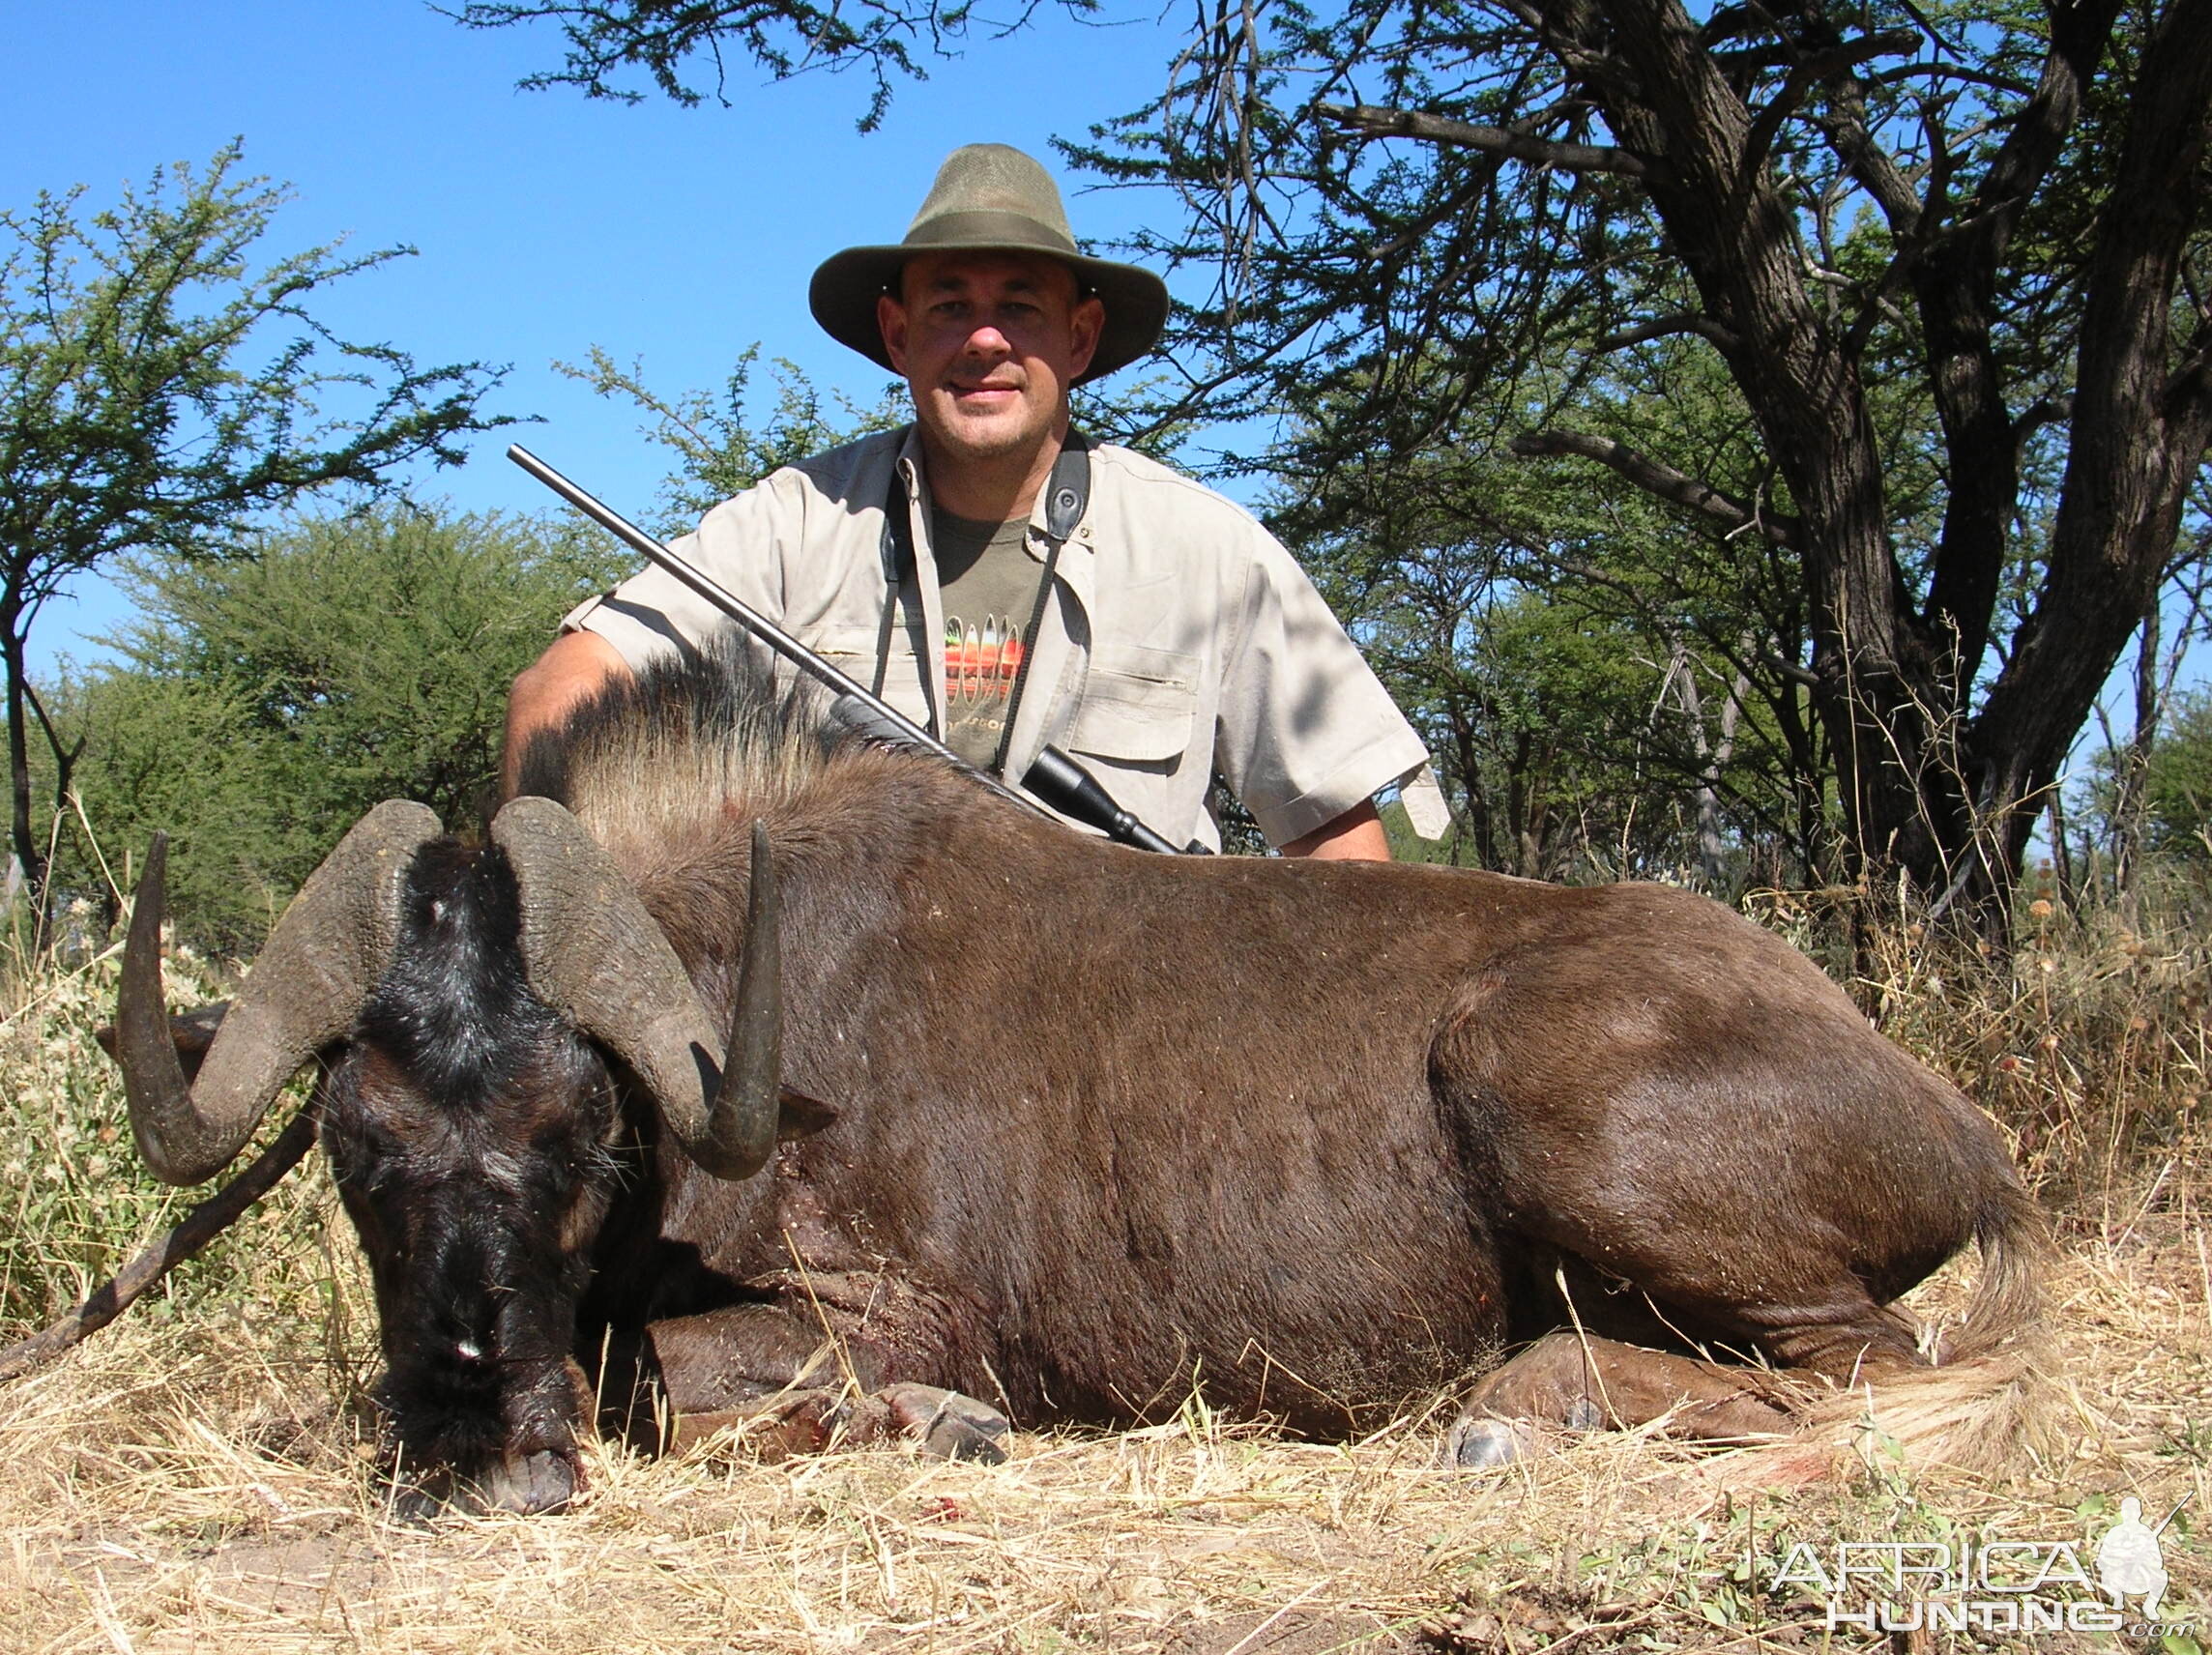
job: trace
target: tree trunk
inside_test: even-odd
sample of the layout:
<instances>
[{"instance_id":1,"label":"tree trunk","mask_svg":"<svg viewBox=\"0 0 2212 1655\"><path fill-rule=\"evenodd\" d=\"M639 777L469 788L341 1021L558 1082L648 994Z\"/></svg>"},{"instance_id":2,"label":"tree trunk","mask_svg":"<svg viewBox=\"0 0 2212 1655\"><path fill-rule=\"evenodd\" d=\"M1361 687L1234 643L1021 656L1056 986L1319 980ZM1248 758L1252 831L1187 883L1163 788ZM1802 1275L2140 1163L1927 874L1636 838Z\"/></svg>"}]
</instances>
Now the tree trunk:
<instances>
[{"instance_id":1,"label":"tree trunk","mask_svg":"<svg viewBox=\"0 0 2212 1655\"><path fill-rule=\"evenodd\" d=\"M1831 740L1850 853L1862 879L1901 872L1939 908L1961 899L1989 930L1999 931L2033 824L2102 683L2153 597L2174 543L2186 488L2212 430L2202 331L2177 375L2168 321L2181 254L2195 213L2212 83L2212 0L2174 0L2148 41L2131 101L2131 126L2092 255L2066 478L2043 592L1978 716L1965 703L1983 662L2009 517L2017 508L2017 439L1999 394L1989 330L1998 253L2070 131L2118 9L2116 0L2056 8L2043 82L1992 163L1975 200L1922 244L1911 243L1920 204L1874 160L1853 169L1882 204L1906 250L1934 249L1912 272L1950 460L1951 501L1925 615L1915 611L1889 541L1889 507L1853 338L1839 332L1808 294L1793 217L1756 143L1757 124L1677 0L1542 0L1546 43L1597 102L1622 146L1649 165L1649 196L1688 271L1801 522L1797 543L1810 600L1815 706Z\"/></svg>"},{"instance_id":2,"label":"tree trunk","mask_svg":"<svg viewBox=\"0 0 2212 1655\"><path fill-rule=\"evenodd\" d=\"M32 780L28 755L25 647L20 607L12 602L0 605L0 667L4 667L7 723L12 783L11 843L34 912L44 913L46 864L43 846L34 831L31 807Z\"/></svg>"},{"instance_id":3,"label":"tree trunk","mask_svg":"<svg viewBox=\"0 0 2212 1655\"><path fill-rule=\"evenodd\" d=\"M1967 739L1967 769L2013 866L2024 852L2044 790L2053 785L2073 742L2127 642L2154 605L2178 539L2186 495L2212 440L2212 386L2205 373L2212 325L2201 321L2182 351L2172 339L2173 301L2186 244L2197 214L2212 106L2212 0L2174 0L2145 45L2114 184L2101 217L2088 279L2067 462L2044 589Z\"/></svg>"},{"instance_id":4,"label":"tree trunk","mask_svg":"<svg viewBox=\"0 0 2212 1655\"><path fill-rule=\"evenodd\" d=\"M1720 783L1733 753L1735 735L1750 682L1739 669L1721 710L1717 741L1705 731L1702 693L1696 681L1696 666L1681 637L1672 637L1668 680L1674 686L1678 704L1688 722L1690 745L1698 767L1692 793L1699 871L1706 892L1725 895L1732 885L1729 866L1730 851L1720 800ZM1746 637L1737 653L1747 655L1758 640Z\"/></svg>"},{"instance_id":5,"label":"tree trunk","mask_svg":"<svg viewBox=\"0 0 2212 1655\"><path fill-rule=\"evenodd\" d=\"M2113 877L2116 889L2124 895L2133 886L2144 828L2148 765L2160 716L2158 663L2161 615L2156 600L2142 621L2135 678L2134 722L2126 742L2115 744L2111 752L2112 773L2111 835L2113 850Z\"/></svg>"}]
</instances>

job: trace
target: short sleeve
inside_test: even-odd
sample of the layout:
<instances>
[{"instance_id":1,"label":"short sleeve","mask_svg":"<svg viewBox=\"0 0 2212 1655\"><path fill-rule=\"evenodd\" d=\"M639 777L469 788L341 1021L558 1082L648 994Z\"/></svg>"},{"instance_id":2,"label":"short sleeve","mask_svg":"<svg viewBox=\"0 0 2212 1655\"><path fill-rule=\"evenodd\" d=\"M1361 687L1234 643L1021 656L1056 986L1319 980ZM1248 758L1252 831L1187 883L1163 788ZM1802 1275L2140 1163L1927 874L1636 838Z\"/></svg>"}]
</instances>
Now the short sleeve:
<instances>
[{"instance_id":1,"label":"short sleeve","mask_svg":"<svg viewBox=\"0 0 2212 1655\"><path fill-rule=\"evenodd\" d=\"M1225 664L1216 738L1216 762L1225 781L1252 814L1270 843L1279 845L1311 833L1390 784L1423 772L1427 758L1425 747L1305 574L1273 537L1254 523L1250 528L1251 552Z\"/></svg>"},{"instance_id":2,"label":"short sleeve","mask_svg":"<svg viewBox=\"0 0 2212 1655\"><path fill-rule=\"evenodd\" d=\"M696 531L670 543L670 550L747 606L771 619L784 614L783 572L804 533L808 492L802 475L788 468L709 511ZM666 571L651 564L609 592L578 605L562 620L562 631L590 630L611 643L635 672L679 653L699 651L733 624L723 613Z\"/></svg>"}]
</instances>

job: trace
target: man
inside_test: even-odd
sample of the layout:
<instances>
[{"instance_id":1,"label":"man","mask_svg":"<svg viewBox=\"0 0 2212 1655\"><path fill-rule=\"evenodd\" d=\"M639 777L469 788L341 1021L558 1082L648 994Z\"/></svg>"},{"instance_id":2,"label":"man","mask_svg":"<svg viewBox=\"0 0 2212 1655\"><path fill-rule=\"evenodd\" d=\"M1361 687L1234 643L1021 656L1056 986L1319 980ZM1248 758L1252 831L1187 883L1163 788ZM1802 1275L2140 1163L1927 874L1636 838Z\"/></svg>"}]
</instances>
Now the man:
<instances>
[{"instance_id":1,"label":"man","mask_svg":"<svg viewBox=\"0 0 2212 1655\"><path fill-rule=\"evenodd\" d=\"M847 248L817 270L809 295L814 315L831 335L909 380L917 422L785 469L710 513L677 553L926 727L972 763L1016 782L1046 742L1068 749L1124 809L1172 841L1220 844L1206 796L1216 769L1284 855L1388 859L1373 793L1400 782L1418 829L1433 836L1444 815L1421 744L1290 556L1241 508L1139 454L1069 437L1069 390L1128 363L1154 344L1169 309L1165 285L1150 272L1079 254L1053 181L1033 159L1003 145L971 145L951 155L901 245ZM564 634L515 683L508 726L509 783L526 740L609 681L721 633L730 624L666 574L650 568L567 617Z\"/></svg>"}]
</instances>

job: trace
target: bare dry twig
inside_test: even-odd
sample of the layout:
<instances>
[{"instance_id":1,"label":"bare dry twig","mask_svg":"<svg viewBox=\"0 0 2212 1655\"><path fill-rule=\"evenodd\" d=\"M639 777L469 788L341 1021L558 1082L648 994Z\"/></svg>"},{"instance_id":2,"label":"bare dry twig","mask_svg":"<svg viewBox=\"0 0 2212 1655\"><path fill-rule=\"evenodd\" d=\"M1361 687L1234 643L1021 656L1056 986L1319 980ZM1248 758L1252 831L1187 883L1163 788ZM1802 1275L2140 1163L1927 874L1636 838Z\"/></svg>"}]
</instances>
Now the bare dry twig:
<instances>
[{"instance_id":1,"label":"bare dry twig","mask_svg":"<svg viewBox=\"0 0 2212 1655\"><path fill-rule=\"evenodd\" d=\"M12 1380L75 1345L115 1319L176 1265L197 1254L266 1193L304 1157L316 1139L312 1109L303 1109L272 1143L239 1176L194 1207L186 1217L68 1314L41 1331L0 1350L0 1383Z\"/></svg>"}]
</instances>

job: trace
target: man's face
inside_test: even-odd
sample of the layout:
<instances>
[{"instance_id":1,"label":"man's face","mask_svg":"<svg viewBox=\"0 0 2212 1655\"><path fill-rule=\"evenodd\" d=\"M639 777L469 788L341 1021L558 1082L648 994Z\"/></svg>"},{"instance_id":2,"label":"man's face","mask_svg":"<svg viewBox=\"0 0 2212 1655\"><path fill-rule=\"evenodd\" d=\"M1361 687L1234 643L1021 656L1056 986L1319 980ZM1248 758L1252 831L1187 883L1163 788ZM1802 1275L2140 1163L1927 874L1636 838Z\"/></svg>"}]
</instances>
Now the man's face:
<instances>
[{"instance_id":1,"label":"man's face","mask_svg":"<svg viewBox=\"0 0 2212 1655\"><path fill-rule=\"evenodd\" d=\"M877 314L888 356L912 388L918 422L953 460L988 461L1035 452L1057 436L1070 385L1089 365L1103 323L1103 305L1095 297L1079 299L1073 272L1050 256L993 252L950 252L916 255L904 266L900 294L880 298Z\"/></svg>"}]
</instances>

